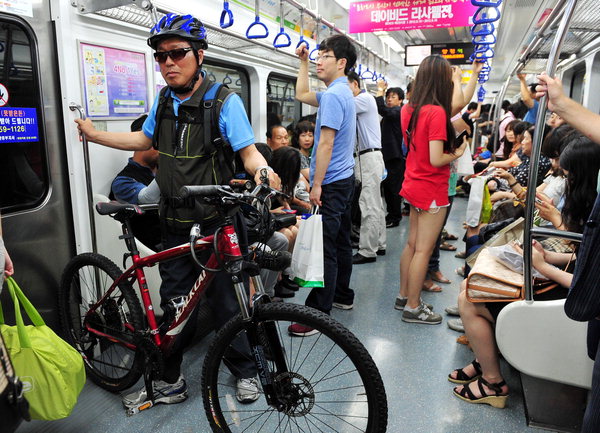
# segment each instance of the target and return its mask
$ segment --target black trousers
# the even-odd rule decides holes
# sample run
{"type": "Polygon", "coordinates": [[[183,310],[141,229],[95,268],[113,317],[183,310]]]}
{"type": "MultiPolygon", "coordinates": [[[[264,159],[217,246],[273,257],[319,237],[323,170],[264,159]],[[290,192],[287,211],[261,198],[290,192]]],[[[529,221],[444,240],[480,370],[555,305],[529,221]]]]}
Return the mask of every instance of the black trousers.
{"type": "MultiPolygon", "coordinates": [[[[187,295],[200,274],[201,270],[189,255],[178,259],[165,262],[159,265],[162,282],[160,290],[162,309],[166,310],[170,299],[187,295]]],[[[212,282],[205,292],[207,301],[212,311],[215,329],[218,330],[233,317],[240,312],[239,306],[230,275],[223,271],[215,274],[212,282]]],[[[170,383],[176,382],[179,376],[184,350],[192,342],[196,329],[198,308],[196,308],[179,336],[171,354],[165,361],[165,370],[162,379],[170,383]]],[[[239,378],[254,377],[256,371],[247,341],[241,339],[236,341],[227,357],[227,364],[233,375],[239,378]]],[[[168,233],[163,233],[163,245],[166,249],[189,242],[189,235],[168,233]]],[[[245,224],[239,214],[235,218],[235,225],[242,253],[247,254],[247,240],[245,224]]],[[[201,229],[204,236],[214,233],[217,226],[201,229]]],[[[199,258],[204,262],[210,257],[210,251],[204,251],[199,258]]]]}
{"type": "Polygon", "coordinates": [[[405,160],[402,158],[396,158],[391,160],[385,161],[385,165],[387,172],[387,177],[382,183],[383,192],[387,208],[386,222],[397,222],[401,220],[402,216],[402,198],[399,194],[404,179],[405,167],[405,160]]]}

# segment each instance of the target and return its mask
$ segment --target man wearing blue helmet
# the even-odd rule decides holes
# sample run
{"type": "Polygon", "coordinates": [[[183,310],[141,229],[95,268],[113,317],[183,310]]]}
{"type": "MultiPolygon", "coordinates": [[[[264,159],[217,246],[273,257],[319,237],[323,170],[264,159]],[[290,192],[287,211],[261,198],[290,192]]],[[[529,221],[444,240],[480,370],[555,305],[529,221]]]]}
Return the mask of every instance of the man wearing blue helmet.
{"type": "MultiPolygon", "coordinates": [[[[156,179],[161,191],[160,208],[163,247],[168,248],[189,242],[189,229],[196,222],[200,222],[203,236],[211,233],[222,223],[212,207],[180,199],[177,194],[181,186],[193,184],[198,185],[221,184],[228,182],[233,173],[232,161],[234,152],[238,153],[246,170],[259,182],[261,169],[266,167],[272,185],[277,187],[280,182],[254,144],[254,135],[241,100],[238,95],[204,77],[201,67],[204,57],[204,50],[208,48],[205,29],[200,21],[190,15],[168,14],[161,19],[151,31],[147,44],[155,50],[154,57],[168,86],[157,97],[141,131],[128,133],[97,131],[90,120],[76,119],[80,130],[91,141],[114,148],[126,150],[145,150],[153,146],[159,150],[159,168],[156,179]],[[218,111],[211,109],[216,104],[218,111]]],[[[187,399],[187,386],[180,371],[183,350],[193,337],[197,310],[177,340],[181,343],[165,361],[165,369],[162,379],[153,381],[154,403],[177,403],[187,399]]],[[[184,257],[161,265],[161,305],[166,314],[174,314],[198,277],[199,271],[190,258],[184,257]]],[[[217,330],[240,311],[229,275],[222,272],[215,275],[215,280],[207,292],[207,300],[212,309],[217,330]]],[[[237,399],[243,403],[255,401],[259,393],[254,364],[248,358],[232,360],[230,369],[237,378],[237,399]]],[[[123,402],[126,407],[136,407],[148,400],[147,391],[143,389],[125,396],[123,402]]],[[[242,246],[246,228],[239,217],[236,224],[242,246]]]]}

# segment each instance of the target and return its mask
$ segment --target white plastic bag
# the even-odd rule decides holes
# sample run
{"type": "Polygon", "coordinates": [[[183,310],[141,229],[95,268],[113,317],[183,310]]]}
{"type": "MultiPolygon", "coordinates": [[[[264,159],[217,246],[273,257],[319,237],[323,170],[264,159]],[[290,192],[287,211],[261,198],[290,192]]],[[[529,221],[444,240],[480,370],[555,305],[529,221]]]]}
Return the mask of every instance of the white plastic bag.
{"type": "Polygon", "coordinates": [[[298,233],[292,256],[292,261],[291,265],[293,278],[296,283],[303,287],[324,287],[323,238],[322,216],[319,214],[312,214],[302,221],[298,233]]]}
{"type": "Polygon", "coordinates": [[[475,227],[479,225],[483,200],[485,181],[485,179],[482,175],[469,179],[470,191],[466,214],[466,224],[471,227],[475,227]]]}
{"type": "MultiPolygon", "coordinates": [[[[520,274],[523,274],[524,263],[523,256],[513,248],[513,246],[509,244],[492,247],[487,247],[488,250],[491,256],[511,270],[520,274]]],[[[532,274],[534,278],[546,279],[546,277],[534,268],[532,266],[532,274]]]]}
{"type": "Polygon", "coordinates": [[[472,157],[468,146],[465,151],[456,161],[457,165],[456,168],[456,172],[460,175],[474,175],[474,169],[472,157]]]}

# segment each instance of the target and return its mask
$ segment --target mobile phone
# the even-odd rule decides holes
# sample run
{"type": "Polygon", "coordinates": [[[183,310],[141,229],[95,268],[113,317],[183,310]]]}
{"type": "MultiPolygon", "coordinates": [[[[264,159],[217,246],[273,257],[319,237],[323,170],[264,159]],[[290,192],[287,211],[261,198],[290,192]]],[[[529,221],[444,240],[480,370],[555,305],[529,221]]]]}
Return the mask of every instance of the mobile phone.
{"type": "Polygon", "coordinates": [[[536,197],[535,200],[535,202],[539,204],[543,204],[543,201],[540,199],[536,197]]]}
{"type": "Polygon", "coordinates": [[[282,209],[283,212],[287,214],[294,214],[298,212],[296,210],[288,209],[282,209]]]}

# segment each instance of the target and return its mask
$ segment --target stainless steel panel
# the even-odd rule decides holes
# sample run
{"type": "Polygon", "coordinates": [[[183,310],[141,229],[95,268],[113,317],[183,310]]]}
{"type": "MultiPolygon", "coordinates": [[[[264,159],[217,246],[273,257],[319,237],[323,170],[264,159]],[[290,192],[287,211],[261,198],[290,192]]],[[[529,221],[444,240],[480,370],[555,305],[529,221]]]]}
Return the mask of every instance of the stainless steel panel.
{"type": "MultiPolygon", "coordinates": [[[[50,17],[50,9],[49,2],[34,2],[33,18],[23,17],[35,33],[37,45],[44,123],[51,188],[48,196],[41,207],[29,211],[3,215],[3,229],[5,242],[15,265],[15,277],[49,325],[58,330],[57,293],[62,270],[75,251],[70,197],[62,121],[61,99],[58,78],[54,30],[50,17]]],[[[0,14],[0,18],[12,16],[7,14],[0,14]]]]}

